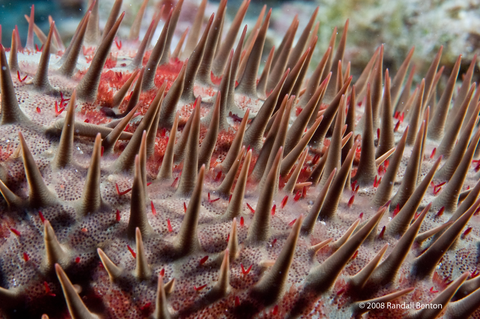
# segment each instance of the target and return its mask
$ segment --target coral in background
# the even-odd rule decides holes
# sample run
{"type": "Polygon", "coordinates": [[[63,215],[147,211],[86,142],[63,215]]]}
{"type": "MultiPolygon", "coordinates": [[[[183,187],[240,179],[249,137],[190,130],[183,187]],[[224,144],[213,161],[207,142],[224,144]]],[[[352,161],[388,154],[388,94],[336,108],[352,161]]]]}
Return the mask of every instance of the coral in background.
{"type": "Polygon", "coordinates": [[[275,26],[279,26],[285,18],[296,13],[306,21],[312,10],[312,5],[319,5],[318,20],[322,26],[319,37],[322,45],[326,46],[331,30],[335,27],[340,27],[346,19],[350,19],[350,29],[352,33],[346,53],[346,60],[351,62],[355,72],[360,72],[365,64],[369,60],[374,48],[383,43],[386,47],[385,58],[385,64],[391,69],[396,70],[411,47],[415,46],[414,62],[424,74],[430,63],[429,59],[443,44],[444,48],[441,62],[450,70],[453,66],[458,55],[463,54],[463,63],[462,68],[466,71],[475,54],[479,54],[480,24],[477,13],[480,7],[478,1],[420,1],[416,0],[400,1],[352,1],[348,0],[340,1],[320,0],[313,4],[308,2],[282,4],[282,10],[277,12],[273,18],[275,26]]]}

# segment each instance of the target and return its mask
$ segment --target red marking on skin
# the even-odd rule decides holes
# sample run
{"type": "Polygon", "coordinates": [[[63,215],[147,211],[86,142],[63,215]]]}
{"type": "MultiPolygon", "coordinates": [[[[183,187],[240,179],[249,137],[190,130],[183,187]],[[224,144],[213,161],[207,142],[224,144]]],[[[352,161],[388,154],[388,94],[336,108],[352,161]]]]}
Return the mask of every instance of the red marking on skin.
{"type": "Polygon", "coordinates": [[[27,75],[26,75],[22,78],[21,79],[20,73],[21,72],[17,71],[17,75],[18,79],[21,83],[27,78],[27,75]]]}
{"type": "Polygon", "coordinates": [[[434,195],[436,195],[441,191],[442,187],[442,186],[446,184],[446,182],[442,182],[442,183],[434,185],[434,189],[433,191],[434,195]]]}
{"type": "Polygon", "coordinates": [[[219,171],[216,176],[214,180],[217,181],[219,181],[222,175],[222,173],[223,172],[219,171]]]}
{"type": "Polygon", "coordinates": [[[384,165],[385,171],[386,171],[389,165],[389,159],[387,159],[386,161],[385,159],[384,165]]]}
{"type": "Polygon", "coordinates": [[[81,228],[81,230],[83,233],[87,233],[88,232],[87,228],[81,228]]]}
{"type": "Polygon", "coordinates": [[[273,310],[272,313],[273,315],[277,315],[278,313],[278,305],[275,305],[273,310]]]}
{"type": "Polygon", "coordinates": [[[179,177],[176,177],[172,183],[171,186],[173,188],[175,188],[177,184],[179,177]]]}
{"type": "Polygon", "coordinates": [[[398,203],[395,209],[394,208],[393,217],[395,217],[397,215],[400,210],[399,204],[398,203]]]}
{"type": "Polygon", "coordinates": [[[361,145],[358,145],[356,149],[356,153],[361,154],[361,149],[362,151],[361,145]]]}
{"type": "Polygon", "coordinates": [[[29,260],[30,259],[28,254],[24,252],[23,254],[23,258],[25,262],[28,262],[29,260]]]}
{"type": "Polygon", "coordinates": [[[251,270],[253,265],[249,265],[251,266],[246,270],[245,269],[243,265],[244,264],[241,264],[241,268],[243,275],[247,275],[251,270]]]}
{"type": "Polygon", "coordinates": [[[235,114],[233,114],[230,110],[229,115],[234,121],[235,122],[241,122],[243,118],[240,117],[235,114]]]}
{"type": "Polygon", "coordinates": [[[63,104],[64,99],[63,94],[63,92],[60,92],[60,94],[61,102],[59,103],[63,104]]]}
{"type": "Polygon", "coordinates": [[[380,128],[377,128],[377,138],[379,141],[380,137],[380,128]]]}
{"type": "Polygon", "coordinates": [[[149,302],[147,303],[140,308],[141,311],[144,311],[149,309],[151,305],[151,302],[149,302]]]}
{"type": "Polygon", "coordinates": [[[38,213],[42,223],[46,222],[45,221],[45,219],[41,211],[38,212],[38,213]]]}
{"type": "Polygon", "coordinates": [[[382,239],[384,235],[386,228],[384,225],[379,235],[378,236],[379,239],[382,239]]]}
{"type": "Polygon", "coordinates": [[[84,45],[83,50],[83,55],[89,55],[94,53],[95,51],[96,50],[92,47],[85,47],[84,45]]]}
{"type": "Polygon", "coordinates": [[[36,112],[40,114],[41,113],[41,109],[38,107],[36,107],[36,112]]]}
{"type": "Polygon", "coordinates": [[[478,208],[477,208],[474,214],[474,216],[478,215],[480,212],[480,207],[478,208]]]}
{"type": "Polygon", "coordinates": [[[475,167],[474,169],[476,173],[477,172],[480,170],[480,163],[478,163],[475,167]]]}
{"type": "Polygon", "coordinates": [[[296,202],[300,199],[301,195],[301,192],[299,191],[298,190],[294,198],[295,203],[296,202]]]}
{"type": "Polygon", "coordinates": [[[272,207],[271,211],[271,215],[274,216],[276,211],[276,205],[275,203],[272,207]]]}
{"type": "Polygon", "coordinates": [[[373,187],[376,188],[377,186],[377,175],[375,175],[374,182],[373,183],[373,187]]]}
{"type": "Polygon", "coordinates": [[[101,146],[101,157],[103,157],[104,151],[104,146],[101,146]]]}
{"type": "Polygon", "coordinates": [[[274,246],[277,241],[277,238],[273,238],[275,239],[273,240],[271,245],[274,246]]]}
{"type": "Polygon", "coordinates": [[[359,189],[359,185],[357,185],[354,191],[356,193],[357,193],[359,189]]]}
{"type": "Polygon", "coordinates": [[[134,258],[136,258],[136,254],[133,250],[128,244],[127,246],[128,250],[129,250],[133,257],[134,258]]]}
{"type": "Polygon", "coordinates": [[[351,258],[350,260],[354,260],[357,256],[358,254],[358,250],[356,250],[354,254],[351,258]]]}
{"type": "Polygon", "coordinates": [[[421,212],[416,212],[413,219],[414,219],[414,222],[418,217],[418,215],[419,217],[421,212]]]}
{"type": "Polygon", "coordinates": [[[115,67],[117,63],[117,61],[116,57],[111,54],[113,53],[110,53],[110,55],[107,59],[105,63],[104,67],[108,69],[111,69],[115,67]]]}
{"type": "Polygon", "coordinates": [[[192,107],[194,110],[197,104],[197,102],[201,102],[201,97],[197,97],[196,101],[195,99],[193,106],[192,104],[192,107]]]}
{"type": "Polygon", "coordinates": [[[295,111],[297,117],[298,116],[299,116],[303,109],[300,107],[296,107],[296,113],[295,111]]]}
{"type": "Polygon", "coordinates": [[[240,303],[238,296],[235,296],[235,307],[237,307],[241,304],[240,303]]]}
{"type": "MultiPolygon", "coordinates": [[[[113,73],[115,77],[117,82],[121,81],[123,76],[122,72],[115,72],[113,73]]],[[[113,79],[114,81],[116,80],[114,79],[113,79]]]]}
{"type": "Polygon", "coordinates": [[[359,215],[359,218],[362,219],[363,219],[364,214],[362,211],[359,215]]]}
{"type": "Polygon", "coordinates": [[[338,296],[342,295],[346,290],[347,289],[343,288],[339,290],[336,294],[338,296]]]}
{"type": "Polygon", "coordinates": [[[230,203],[232,196],[232,194],[230,194],[229,199],[229,203],[230,203]]]}
{"type": "Polygon", "coordinates": [[[81,259],[80,257],[76,257],[75,259],[75,263],[78,263],[76,264],[80,263],[81,259]]]}
{"type": "Polygon", "coordinates": [[[209,257],[207,256],[203,257],[199,262],[200,267],[202,265],[207,261],[209,257]]]}
{"type": "Polygon", "coordinates": [[[255,211],[247,202],[246,204],[247,206],[252,213],[253,215],[255,212],[255,211]]]}
{"type": "Polygon", "coordinates": [[[466,239],[464,238],[472,231],[472,227],[468,227],[463,233],[461,237],[462,239],[466,239]]]}
{"type": "Polygon", "coordinates": [[[306,198],[307,192],[307,188],[305,185],[302,190],[302,198],[306,198]]]}
{"type": "Polygon", "coordinates": [[[230,238],[230,234],[228,234],[227,237],[227,243],[228,243],[230,238]]]}
{"type": "Polygon", "coordinates": [[[470,278],[472,279],[476,277],[480,274],[480,270],[479,272],[478,269],[476,269],[470,274],[470,278]]]}
{"type": "Polygon", "coordinates": [[[288,195],[286,195],[282,200],[281,205],[282,210],[286,205],[288,201],[288,195]]]}
{"type": "Polygon", "coordinates": [[[302,169],[300,175],[306,174],[304,173],[307,171],[308,167],[306,164],[302,169]]]}
{"type": "Polygon", "coordinates": [[[183,202],[184,212],[185,214],[187,211],[187,206],[185,202],[183,202]]]}
{"type": "Polygon", "coordinates": [[[171,232],[173,231],[170,220],[168,219],[167,218],[167,223],[168,231],[171,232]]]}
{"type": "Polygon", "coordinates": [[[442,216],[445,209],[444,205],[443,208],[442,206],[438,212],[437,211],[436,217],[438,217],[442,216]]]}
{"type": "Polygon", "coordinates": [[[244,220],[243,215],[240,219],[240,226],[244,226],[244,220]]]}
{"type": "Polygon", "coordinates": [[[115,42],[116,46],[119,50],[122,48],[122,42],[120,39],[118,43],[117,38],[115,38],[115,42]]]}
{"type": "Polygon", "coordinates": [[[64,108],[59,109],[57,101],[55,101],[55,113],[57,117],[59,115],[66,109],[64,108]]]}
{"type": "Polygon", "coordinates": [[[163,267],[160,272],[160,274],[163,278],[165,274],[165,270],[163,267]]]}
{"type": "Polygon", "coordinates": [[[292,220],[289,224],[289,226],[293,226],[295,223],[297,219],[292,220]]]}
{"type": "Polygon", "coordinates": [[[349,206],[347,207],[351,207],[353,205],[355,198],[355,194],[353,194],[350,198],[347,205],[349,206]]]}
{"type": "Polygon", "coordinates": [[[222,78],[222,76],[218,76],[218,77],[214,75],[214,74],[211,70],[211,79],[212,83],[216,85],[220,85],[222,78]]]}
{"type": "Polygon", "coordinates": [[[385,169],[383,164],[379,166],[378,171],[378,175],[383,176],[385,172],[385,169]]]}
{"type": "Polygon", "coordinates": [[[120,196],[122,196],[126,194],[131,191],[131,188],[130,188],[126,190],[121,192],[119,189],[117,182],[115,185],[117,193],[120,196]]]}
{"type": "Polygon", "coordinates": [[[151,205],[152,213],[155,217],[156,215],[156,210],[154,206],[153,201],[151,201],[151,205]]]}
{"type": "Polygon", "coordinates": [[[219,200],[220,198],[221,197],[212,200],[210,196],[210,193],[208,193],[208,201],[209,203],[213,203],[219,200]]]}
{"type": "Polygon", "coordinates": [[[431,153],[430,158],[431,159],[433,159],[435,155],[436,151],[436,148],[434,148],[431,153]]]}
{"type": "Polygon", "coordinates": [[[121,218],[120,211],[118,210],[116,210],[116,221],[119,222],[121,218]]]}
{"type": "Polygon", "coordinates": [[[47,282],[45,280],[43,284],[44,284],[46,294],[50,296],[54,297],[57,295],[53,293],[52,293],[47,282]]]}
{"type": "Polygon", "coordinates": [[[434,287],[432,286],[429,291],[432,293],[438,293],[439,291],[438,290],[434,290],[434,287]]]}
{"type": "Polygon", "coordinates": [[[85,123],[89,123],[90,121],[88,118],[84,120],[85,123]]]}
{"type": "Polygon", "coordinates": [[[441,182],[443,183],[435,184],[434,183],[434,188],[437,188],[442,186],[446,184],[446,182],[441,182]]]}
{"type": "Polygon", "coordinates": [[[394,132],[397,132],[401,123],[400,119],[399,122],[398,120],[394,128],[394,132]]]}
{"type": "Polygon", "coordinates": [[[402,112],[399,119],[400,122],[403,122],[404,118],[404,112],[402,112]]]}
{"type": "Polygon", "coordinates": [[[352,190],[356,190],[355,189],[357,182],[356,180],[352,182],[351,185],[352,190]]]}
{"type": "Polygon", "coordinates": [[[394,118],[397,119],[398,119],[400,113],[398,112],[400,111],[396,111],[394,115],[394,118]]]}
{"type": "Polygon", "coordinates": [[[203,285],[198,287],[194,286],[195,291],[198,292],[205,288],[207,285],[207,284],[203,285]]]}
{"type": "Polygon", "coordinates": [[[20,237],[21,235],[19,231],[14,228],[10,228],[10,231],[16,235],[16,236],[20,237]]]}

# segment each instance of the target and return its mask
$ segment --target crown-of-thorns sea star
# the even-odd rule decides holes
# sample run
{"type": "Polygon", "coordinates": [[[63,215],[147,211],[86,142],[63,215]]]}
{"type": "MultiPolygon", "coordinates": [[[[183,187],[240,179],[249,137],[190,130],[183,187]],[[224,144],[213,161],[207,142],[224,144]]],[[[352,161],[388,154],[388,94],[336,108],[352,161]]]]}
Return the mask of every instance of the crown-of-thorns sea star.
{"type": "Polygon", "coordinates": [[[371,318],[468,318],[480,304],[478,266],[480,189],[476,148],[480,138],[478,123],[480,90],[471,81],[476,59],[456,88],[460,56],[443,90],[436,89],[443,69],[438,69],[442,50],[438,52],[420,85],[411,93],[413,70],[408,72],[413,48],[391,81],[389,70],[383,68],[384,45],[378,48],[355,82],[344,60],[348,21],[337,46],[335,29],[328,48],[317,48],[317,9],[294,42],[299,21],[296,16],[278,48],[272,48],[259,78],[259,69],[271,13],[264,7],[250,33],[241,25],[250,1],[243,2],[229,28],[225,21],[226,0],[202,27],[206,1],[202,2],[187,38],[185,33],[174,50],[170,50],[183,0],[171,10],[159,7],[142,41],[137,39],[147,0],[143,4],[127,40],[115,38],[124,15],[121,0],[116,0],[102,34],[98,29],[98,0],[95,1],[80,22],[68,48],[64,47],[53,20],[47,36],[34,24],[34,6],[28,19],[30,28],[24,49],[14,29],[10,50],[1,46],[0,191],[0,312],[4,318],[253,318],[345,318],[365,316],[371,318]],[[33,32],[44,45],[41,50],[34,50],[33,32]],[[318,65],[309,65],[314,53],[323,57],[318,65]],[[152,37],[160,21],[164,24],[158,39],[152,37]]]}

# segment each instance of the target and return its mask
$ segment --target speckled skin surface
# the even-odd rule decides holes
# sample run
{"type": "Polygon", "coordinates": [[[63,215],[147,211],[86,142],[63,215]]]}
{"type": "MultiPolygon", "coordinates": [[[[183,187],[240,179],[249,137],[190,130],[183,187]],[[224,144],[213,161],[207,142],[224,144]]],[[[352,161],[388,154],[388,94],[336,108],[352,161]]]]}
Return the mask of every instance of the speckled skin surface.
{"type": "MultiPolygon", "coordinates": [[[[267,212],[269,223],[266,240],[249,241],[249,229],[254,222],[255,211],[265,199],[259,180],[248,178],[240,214],[235,219],[239,246],[228,267],[228,289],[217,298],[209,297],[219,279],[224,252],[229,244],[233,220],[222,217],[229,204],[229,197],[219,194],[218,189],[226,175],[220,168],[247,108],[253,120],[265,100],[240,94],[235,95],[235,106],[227,116],[227,127],[219,131],[211,160],[202,183],[198,222],[195,232],[199,243],[183,255],[177,252],[178,236],[192,197],[175,193],[183,168],[197,163],[179,162],[174,165],[172,179],[162,180],[157,178],[171,132],[165,128],[157,128],[153,153],[146,161],[147,189],[143,206],[154,233],[143,233],[143,242],[149,273],[140,280],[136,272],[138,252],[135,238],[127,236],[132,203],[135,170],[115,171],[116,162],[129,140],[118,141],[112,154],[102,154],[100,161],[100,191],[102,203],[98,210],[82,215],[79,208],[94,147],[94,138],[76,134],[73,145],[73,160],[61,169],[52,165],[59,148],[60,135],[49,129],[56,121],[65,117],[66,112],[56,112],[67,104],[95,53],[95,47],[85,46],[77,66],[79,71],[70,79],[56,73],[61,54],[51,55],[48,79],[55,92],[49,94],[35,88],[32,83],[41,53],[34,50],[24,50],[18,54],[20,72],[11,71],[11,78],[20,109],[32,121],[0,125],[1,180],[24,203],[14,205],[0,198],[0,286],[16,294],[11,300],[0,294],[0,312],[4,318],[40,318],[44,313],[50,318],[92,318],[88,315],[74,317],[66,305],[63,291],[53,265],[48,259],[45,240],[46,220],[50,223],[64,253],[61,258],[53,260],[63,268],[89,311],[103,318],[142,318],[155,316],[158,280],[175,282],[173,289],[167,293],[167,315],[180,318],[281,318],[301,316],[305,318],[351,318],[358,301],[380,297],[407,288],[415,289],[391,301],[395,304],[417,302],[428,304],[444,291],[449,283],[469,271],[474,278],[478,265],[479,218],[475,213],[460,230],[453,245],[446,251],[430,275],[417,279],[411,274],[415,259],[431,245],[432,238],[410,246],[396,273],[383,284],[371,282],[362,289],[353,291],[348,280],[365,267],[385,245],[389,245],[382,260],[386,260],[402,237],[388,232],[389,223],[397,212],[394,206],[379,215],[373,201],[379,183],[372,180],[368,185],[340,188],[340,202],[332,217],[318,219],[310,235],[301,232],[292,251],[293,259],[281,260],[282,248],[288,246],[300,220],[309,214],[324,185],[302,184],[310,181],[310,176],[333,138],[328,134],[323,146],[311,144],[297,181],[298,187],[290,194],[283,189],[292,173],[279,177],[279,187],[267,212]],[[346,264],[332,272],[333,284],[318,294],[307,289],[315,277],[315,270],[342,249],[337,242],[358,219],[358,225],[351,239],[376,216],[381,217],[372,230],[346,257],[346,264]],[[56,200],[47,206],[28,201],[29,187],[18,132],[21,132],[47,187],[56,200]],[[276,260],[282,265],[291,264],[278,296],[272,300],[267,296],[278,292],[266,289],[267,294],[257,293],[263,278],[268,277],[276,260]],[[112,281],[99,257],[98,247],[121,269],[121,274],[112,281]],[[314,254],[310,247],[331,238],[331,242],[314,254]]],[[[97,98],[93,103],[76,99],[75,120],[101,126],[111,121],[102,108],[111,108],[110,100],[134,71],[128,66],[138,42],[124,40],[113,45],[102,72],[97,98]]],[[[199,147],[209,130],[208,118],[219,84],[203,85],[195,83],[194,94],[201,97],[199,147]]],[[[171,59],[169,63],[158,66],[154,83],[159,88],[166,80],[168,92],[183,64],[179,59],[171,59]]],[[[444,313],[420,314],[411,309],[379,309],[363,315],[368,318],[401,318],[418,315],[422,318],[444,317],[444,313]]],[[[438,214],[439,207],[434,205],[426,214],[418,232],[423,233],[448,222],[454,211],[438,214]]],[[[136,116],[125,131],[134,133],[153,101],[158,89],[141,92],[136,116]]],[[[434,165],[437,158],[429,155],[441,142],[426,138],[422,148],[423,159],[418,175],[420,182],[434,165]]],[[[449,185],[440,185],[444,180],[434,177],[418,206],[418,213],[449,185]]],[[[175,106],[180,118],[176,140],[180,140],[187,121],[196,105],[182,101],[175,106]]],[[[396,176],[391,197],[396,193],[405,174],[413,146],[407,145],[396,176]]],[[[357,100],[355,107],[358,141],[363,136],[362,119],[366,102],[357,100]]],[[[473,188],[478,180],[475,170],[476,161],[468,170],[461,190],[473,188]]],[[[394,139],[398,143],[409,122],[396,113],[394,139]]],[[[293,123],[302,110],[297,98],[289,117],[289,124],[293,123]]],[[[359,143],[354,156],[352,178],[358,170],[361,154],[359,143]]],[[[387,163],[377,166],[375,181],[385,174],[387,163]]],[[[251,172],[259,158],[260,149],[253,149],[251,172]]],[[[446,319],[452,313],[448,298],[441,304],[447,311],[446,319]]],[[[328,108],[334,93],[323,100],[320,109],[328,108]]],[[[117,111],[124,111],[130,98],[128,94],[117,111]]],[[[315,54],[320,56],[325,48],[317,48],[315,54]]],[[[151,53],[148,49],[144,64],[151,53]]]]}

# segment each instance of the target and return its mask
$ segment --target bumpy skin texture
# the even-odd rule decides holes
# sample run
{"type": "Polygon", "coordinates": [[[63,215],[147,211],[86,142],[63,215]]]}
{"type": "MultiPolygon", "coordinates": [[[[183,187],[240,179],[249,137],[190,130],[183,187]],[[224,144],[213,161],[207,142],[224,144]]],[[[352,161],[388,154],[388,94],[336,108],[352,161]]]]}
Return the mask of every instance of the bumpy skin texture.
{"type": "MultiPolygon", "coordinates": [[[[392,300],[392,305],[415,302],[428,304],[444,291],[451,281],[470,271],[474,278],[478,264],[479,217],[475,213],[453,238],[454,244],[435,256],[440,261],[428,276],[414,277],[415,258],[431,245],[431,238],[407,248],[396,273],[382,281],[376,273],[363,289],[353,289],[348,282],[388,243],[383,261],[390,255],[402,235],[389,230],[389,223],[398,211],[393,207],[381,216],[372,201],[388,163],[381,164],[371,185],[358,187],[354,184],[327,192],[322,192],[324,186],[308,183],[330,142],[327,138],[321,146],[313,144],[300,162],[302,170],[278,178],[279,162],[272,159],[279,149],[271,149],[271,166],[262,179],[248,178],[240,213],[234,221],[222,217],[229,204],[229,198],[218,194],[218,188],[227,175],[221,166],[247,108],[254,119],[264,100],[235,94],[235,105],[226,112],[228,127],[219,131],[208,169],[190,196],[175,194],[182,171],[186,164],[198,168],[198,163],[186,162],[174,163],[172,179],[160,180],[156,178],[164,157],[170,133],[166,128],[157,128],[153,153],[146,161],[146,181],[141,178],[141,169],[119,172],[114,169],[117,159],[129,142],[124,140],[117,141],[113,154],[104,154],[100,160],[100,192],[102,200],[99,210],[84,213],[79,207],[93,151],[94,138],[75,134],[72,161],[62,169],[51,166],[59,147],[59,135],[47,129],[67,112],[55,112],[64,108],[88,65],[78,65],[79,71],[71,80],[55,73],[55,63],[63,53],[51,56],[49,82],[58,94],[48,94],[34,89],[31,84],[41,53],[25,51],[18,54],[20,72],[10,74],[21,111],[35,124],[23,122],[0,125],[1,181],[22,201],[8,205],[6,200],[0,199],[0,286],[9,290],[0,290],[0,312],[4,318],[39,318],[45,313],[50,318],[92,318],[87,313],[76,317],[66,305],[57,263],[62,267],[89,311],[103,318],[142,318],[156,315],[158,279],[166,283],[175,278],[173,290],[167,291],[162,313],[173,317],[208,318],[281,318],[301,315],[308,318],[350,318],[354,312],[356,302],[384,296],[399,290],[414,287],[407,294],[392,300]],[[21,132],[47,187],[56,200],[41,207],[28,201],[29,187],[25,174],[18,132],[21,132]],[[318,196],[326,193],[325,203],[332,202],[336,194],[341,194],[338,209],[322,220],[317,220],[310,235],[300,231],[298,239],[299,223],[318,203],[318,196]],[[130,215],[144,211],[153,232],[142,229],[144,252],[128,229],[130,215]],[[332,256],[345,259],[344,265],[323,272],[334,280],[332,285],[315,283],[315,270],[332,256]],[[64,253],[59,258],[49,262],[44,236],[49,221],[64,253]],[[187,215],[194,211],[199,212],[190,235],[194,243],[185,249],[178,249],[182,239],[177,236],[187,215]],[[357,238],[373,215],[381,217],[369,235],[357,243],[338,241],[358,219],[358,225],[350,238],[357,238]],[[250,240],[249,230],[254,222],[254,215],[264,212],[268,217],[266,240],[250,240]],[[118,268],[114,277],[110,277],[99,257],[99,247],[118,268]],[[291,194],[282,189],[291,176],[298,176],[297,186],[291,194]],[[314,254],[310,247],[328,239],[334,239],[314,254]],[[142,253],[148,265],[140,273],[136,267],[142,253]],[[239,246],[235,246],[230,235],[233,222],[239,246]],[[232,253],[227,264],[223,256],[227,247],[232,253]],[[138,191],[147,181],[146,194],[143,198],[138,191]],[[271,269],[282,269],[277,278],[271,269]],[[266,197],[272,197],[274,201],[266,203],[266,197]],[[228,279],[226,286],[218,278],[228,279]],[[347,253],[341,247],[352,247],[347,253]],[[135,201],[136,210],[130,210],[135,201]]],[[[76,100],[75,121],[101,125],[111,121],[102,108],[109,107],[114,93],[119,90],[133,72],[127,67],[137,43],[125,41],[114,45],[103,69],[96,102],[90,103],[76,100]]],[[[202,98],[202,104],[178,102],[177,108],[180,118],[176,140],[180,141],[187,120],[195,107],[200,107],[199,146],[207,134],[217,86],[195,86],[194,94],[202,98]]],[[[166,80],[167,92],[182,68],[182,61],[173,59],[156,70],[155,85],[159,88],[166,80]]],[[[432,205],[420,226],[419,234],[446,223],[454,212],[437,213],[441,208],[432,205]]],[[[131,121],[126,131],[135,133],[142,117],[152,105],[157,89],[140,93],[138,116],[131,121]]],[[[423,144],[419,183],[435,164],[435,156],[429,156],[440,142],[426,139],[423,144]]],[[[438,179],[434,178],[415,210],[419,212],[448,188],[438,179]]],[[[401,318],[415,314],[416,309],[387,309],[385,305],[366,314],[368,318],[401,318]]],[[[396,193],[404,176],[413,146],[407,146],[403,152],[390,198],[396,193]]],[[[460,189],[474,188],[478,177],[470,166],[460,189]]],[[[302,109],[290,104],[279,111],[294,109],[289,118],[271,126],[292,124],[302,109]]],[[[396,116],[395,139],[397,144],[407,126],[399,112],[396,116]]],[[[357,170],[360,157],[360,143],[345,145],[354,146],[352,177],[357,170]]],[[[352,106],[356,113],[355,122],[362,123],[365,101],[352,106]]],[[[250,173],[260,155],[259,149],[253,151],[250,173]]],[[[116,112],[123,113],[130,99],[128,94],[116,112]]],[[[96,48],[85,47],[87,64],[96,48]]],[[[452,309],[449,297],[442,301],[442,309],[452,309]]],[[[326,109],[332,100],[324,99],[318,109],[326,109]]],[[[439,312],[422,318],[442,317],[445,313],[439,312]]],[[[342,98],[340,103],[347,103],[352,97],[349,89],[347,98],[342,98]]],[[[267,139],[277,133],[268,132],[267,139]]],[[[148,60],[149,50],[143,64],[148,60]]]]}

